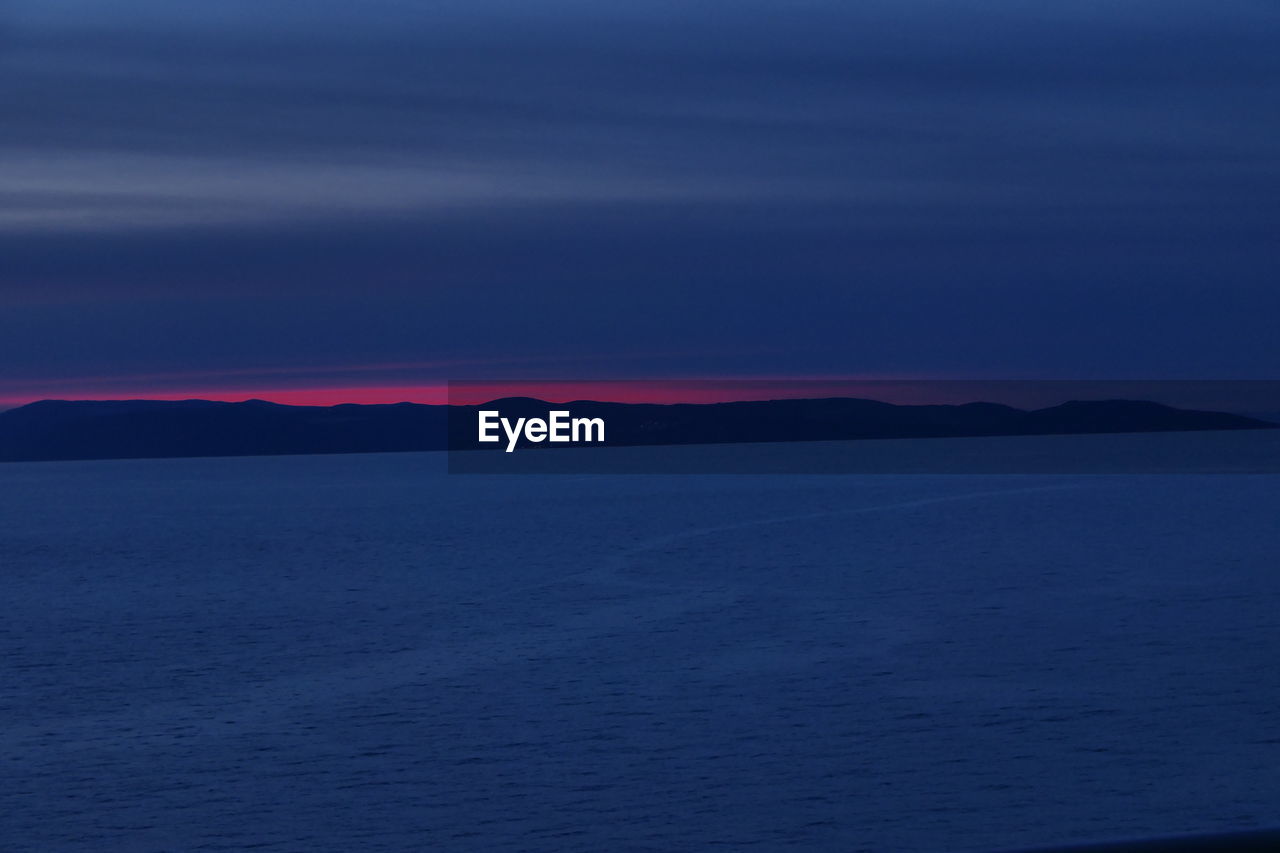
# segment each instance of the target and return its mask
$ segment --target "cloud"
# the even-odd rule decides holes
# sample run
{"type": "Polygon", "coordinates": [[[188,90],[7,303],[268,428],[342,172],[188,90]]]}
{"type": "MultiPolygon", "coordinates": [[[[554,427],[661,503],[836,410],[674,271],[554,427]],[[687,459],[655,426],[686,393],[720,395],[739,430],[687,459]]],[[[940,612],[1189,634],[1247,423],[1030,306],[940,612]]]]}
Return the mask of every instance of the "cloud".
{"type": "Polygon", "coordinates": [[[118,229],[170,223],[217,224],[239,219],[358,218],[372,211],[420,211],[481,203],[495,208],[564,200],[757,199],[967,198],[978,207],[1016,196],[1145,193],[1199,192],[1227,172],[1274,166],[1275,111],[1258,111],[1279,66],[1264,31],[1247,25],[1277,21],[1252,3],[1235,3],[1192,28],[1172,25],[1189,7],[1125,3],[1032,15],[1023,4],[997,3],[957,10],[953,4],[765,4],[687,6],[618,4],[592,14],[587,4],[360,4],[307,4],[219,4],[215,14],[199,4],[134,2],[112,18],[94,17],[93,4],[61,3],[27,16],[6,56],[4,165],[0,186],[12,201],[0,229],[118,229]]]}
{"type": "Polygon", "coordinates": [[[0,5],[0,274],[0,363],[17,376],[87,375],[86,362],[124,373],[283,364],[554,356],[588,365],[603,352],[719,352],[677,363],[680,370],[1005,368],[1017,360],[1025,370],[1265,370],[1280,367],[1280,353],[1259,319],[1275,312],[1276,247],[1269,226],[1280,215],[1279,6],[1260,2],[1081,2],[1077,4],[716,0],[706,3],[482,0],[438,2],[41,2],[0,5]]]}

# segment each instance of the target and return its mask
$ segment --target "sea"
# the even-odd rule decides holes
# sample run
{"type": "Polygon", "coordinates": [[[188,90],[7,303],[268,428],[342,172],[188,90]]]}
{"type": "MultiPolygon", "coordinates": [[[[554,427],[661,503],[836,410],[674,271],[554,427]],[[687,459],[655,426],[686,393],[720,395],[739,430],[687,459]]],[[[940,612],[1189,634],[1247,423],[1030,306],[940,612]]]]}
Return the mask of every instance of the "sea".
{"type": "Polygon", "coordinates": [[[1280,825],[1280,475],[450,475],[440,453],[3,464],[0,474],[0,851],[23,851],[701,851],[987,851],[1280,825]]]}

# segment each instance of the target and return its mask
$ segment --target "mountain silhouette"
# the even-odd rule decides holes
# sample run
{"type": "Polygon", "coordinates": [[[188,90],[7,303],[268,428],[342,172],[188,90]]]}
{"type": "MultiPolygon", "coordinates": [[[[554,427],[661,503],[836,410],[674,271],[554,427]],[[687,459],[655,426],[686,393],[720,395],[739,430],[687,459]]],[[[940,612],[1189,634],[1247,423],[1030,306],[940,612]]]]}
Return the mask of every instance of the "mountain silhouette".
{"type": "Polygon", "coordinates": [[[1254,429],[1276,428],[1276,424],[1242,415],[1181,409],[1151,402],[1127,400],[1073,401],[1035,411],[982,402],[959,405],[900,405],[859,398],[831,398],[692,404],[645,404],[584,401],[556,404],[530,398],[507,398],[476,406],[451,406],[404,403],[383,405],[288,406],[255,399],[236,403],[195,400],[41,401],[0,413],[0,461],[424,451],[458,448],[496,449],[505,445],[481,445],[476,442],[476,412],[497,409],[505,418],[545,417],[550,410],[568,410],[576,417],[599,417],[605,419],[607,445],[658,445],[870,439],[1254,429]]]}

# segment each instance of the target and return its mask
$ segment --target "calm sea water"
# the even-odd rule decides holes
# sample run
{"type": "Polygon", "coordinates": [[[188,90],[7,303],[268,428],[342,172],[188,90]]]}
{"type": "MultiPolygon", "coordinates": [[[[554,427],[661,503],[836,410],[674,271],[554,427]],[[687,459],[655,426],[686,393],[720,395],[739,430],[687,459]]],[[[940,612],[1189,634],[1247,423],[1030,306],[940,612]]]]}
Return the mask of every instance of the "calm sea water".
{"type": "Polygon", "coordinates": [[[438,455],[414,455],[60,463],[0,466],[0,744],[0,849],[7,851],[149,851],[190,850],[388,851],[985,850],[1049,842],[1254,827],[1280,821],[1280,476],[947,477],[447,477],[438,455]]]}

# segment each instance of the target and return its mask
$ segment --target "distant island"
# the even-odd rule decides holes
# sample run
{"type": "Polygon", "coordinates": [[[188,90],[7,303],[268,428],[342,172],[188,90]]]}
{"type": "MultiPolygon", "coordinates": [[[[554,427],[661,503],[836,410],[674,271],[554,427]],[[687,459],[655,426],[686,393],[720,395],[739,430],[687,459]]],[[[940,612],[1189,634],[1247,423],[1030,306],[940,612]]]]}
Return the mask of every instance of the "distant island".
{"type": "MultiPolygon", "coordinates": [[[[406,403],[383,405],[288,406],[259,400],[232,403],[201,400],[45,401],[0,412],[0,461],[26,461],[427,451],[475,447],[476,406],[429,405],[406,403]]],[[[558,405],[531,398],[507,398],[483,405],[521,416],[545,416],[550,409],[571,407],[576,415],[605,418],[610,426],[606,445],[619,446],[1110,433],[1131,433],[1278,428],[1276,424],[1239,414],[1181,409],[1152,402],[1128,400],[1074,401],[1032,411],[986,402],[951,405],[901,405],[856,398],[792,399],[699,404],[650,404],[580,401],[558,405]]]]}

